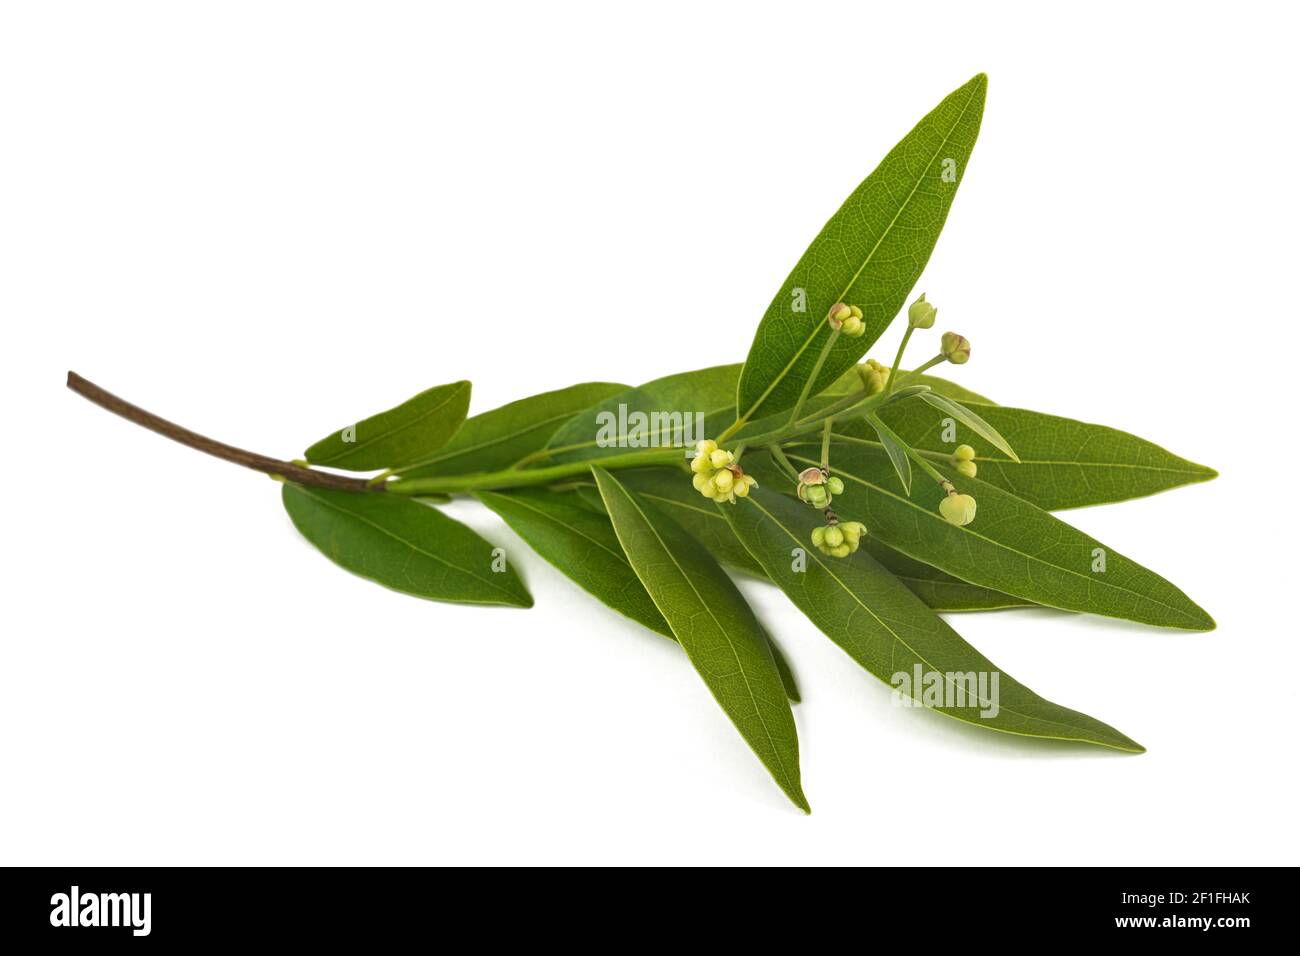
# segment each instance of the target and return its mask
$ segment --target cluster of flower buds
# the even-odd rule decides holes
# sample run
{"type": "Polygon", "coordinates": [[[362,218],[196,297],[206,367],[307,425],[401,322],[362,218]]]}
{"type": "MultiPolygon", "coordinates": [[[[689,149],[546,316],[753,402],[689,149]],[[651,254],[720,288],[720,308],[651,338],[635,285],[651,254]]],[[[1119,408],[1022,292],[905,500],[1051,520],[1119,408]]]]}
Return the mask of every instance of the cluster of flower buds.
{"type": "Polygon", "coordinates": [[[859,522],[833,522],[826,526],[818,527],[812,531],[811,538],[814,545],[825,554],[835,557],[844,557],[857,551],[862,537],[866,532],[865,526],[859,522]]]}
{"type": "Polygon", "coordinates": [[[969,359],[971,350],[969,341],[965,337],[953,332],[945,332],[941,339],[941,354],[948,362],[958,365],[965,364],[969,359]]]}
{"type": "Polygon", "coordinates": [[[863,320],[863,311],[857,306],[851,306],[840,302],[832,306],[828,314],[828,322],[833,329],[838,329],[842,335],[855,338],[862,336],[865,332],[865,324],[863,320]]]}
{"type": "Polygon", "coordinates": [[[888,382],[891,371],[889,367],[882,364],[873,359],[868,359],[865,363],[857,366],[858,373],[863,383],[866,394],[870,396],[878,394],[884,390],[888,382]]]}
{"type": "Polygon", "coordinates": [[[739,466],[734,463],[733,453],[719,448],[715,441],[705,439],[696,444],[697,453],[691,462],[694,487],[704,496],[718,503],[727,502],[734,503],[737,497],[745,498],[757,483],[754,478],[745,474],[739,466]]]}
{"type": "Polygon", "coordinates": [[[835,495],[843,492],[844,486],[842,480],[837,477],[829,476],[827,472],[815,466],[804,470],[798,477],[797,496],[803,501],[821,510],[827,508],[835,495]]]}
{"type": "Polygon", "coordinates": [[[940,484],[946,494],[939,506],[939,511],[942,517],[950,523],[957,526],[963,526],[969,524],[974,520],[976,512],[976,501],[971,495],[958,493],[952,483],[945,480],[940,484]]]}
{"type": "Polygon", "coordinates": [[[937,314],[937,308],[926,301],[924,292],[908,309],[908,320],[911,328],[928,329],[934,325],[937,314]]]}
{"type": "Polygon", "coordinates": [[[951,458],[954,469],[963,476],[969,478],[975,477],[977,473],[977,467],[974,461],[975,451],[972,446],[963,443],[955,449],[951,458]]]}

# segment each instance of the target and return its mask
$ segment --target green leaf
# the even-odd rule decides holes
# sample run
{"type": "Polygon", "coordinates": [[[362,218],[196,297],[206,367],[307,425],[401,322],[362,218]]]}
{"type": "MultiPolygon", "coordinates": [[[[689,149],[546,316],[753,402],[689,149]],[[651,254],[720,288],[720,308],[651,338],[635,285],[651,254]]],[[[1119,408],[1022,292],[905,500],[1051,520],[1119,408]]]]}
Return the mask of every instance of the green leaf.
{"type": "MultiPolygon", "coordinates": [[[[1011,442],[1020,455],[1020,464],[1008,461],[986,440],[969,429],[958,429],[956,440],[974,446],[979,479],[1006,490],[1044,510],[1058,510],[1119,501],[1145,496],[1186,484],[1209,480],[1217,475],[1213,469],[1188,461],[1150,442],[1123,431],[1023,409],[989,405],[976,405],[979,414],[1011,442]]],[[[945,440],[942,417],[920,402],[906,402],[881,411],[879,417],[915,449],[927,453],[941,469],[956,445],[945,440]]],[[[836,424],[837,433],[855,441],[874,438],[859,422],[836,424]]]]}
{"type": "Polygon", "coordinates": [[[440,601],[532,607],[533,600],[512,566],[499,564],[504,570],[494,571],[494,546],[470,529],[433,508],[411,499],[380,493],[356,493],[283,484],[282,499],[289,516],[302,535],[331,560],[350,571],[401,592],[440,601]]]}
{"type": "Polygon", "coordinates": [[[607,472],[595,465],[593,471],[619,540],[631,564],[696,669],[724,711],[791,801],[806,811],[810,809],[801,789],[796,728],[782,681],[763,628],[729,578],[707,552],[673,523],[639,501],[635,495],[607,472]]]}
{"type": "Polygon", "coordinates": [[[987,80],[982,73],[951,94],[901,140],[823,228],[774,298],[759,326],[739,382],[737,405],[742,421],[793,407],[812,373],[830,330],[825,320],[832,305],[842,302],[862,308],[867,331],[861,338],[838,337],[809,392],[814,395],[836,380],[869,349],[897,314],[929,258],[970,158],[982,117],[987,80]]]}
{"type": "Polygon", "coordinates": [[[874,429],[898,476],[905,495],[910,495],[912,482],[911,462],[906,449],[889,429],[877,417],[873,416],[868,421],[874,429]]]}
{"type": "Polygon", "coordinates": [[[566,494],[540,489],[518,489],[507,493],[480,491],[475,496],[499,516],[540,555],[585,590],[607,606],[658,633],[671,638],[673,634],[627,560],[608,518],[569,500],[566,494]]]}
{"type": "Polygon", "coordinates": [[[619,471],[619,480],[672,519],[707,549],[712,556],[729,568],[766,580],[766,574],[735,536],[715,505],[692,487],[690,473],[665,467],[619,471]]]}
{"type": "Polygon", "coordinates": [[[965,425],[986,441],[991,444],[1018,465],[1020,460],[1004,437],[991,425],[974,412],[946,397],[929,393],[921,393],[919,398],[965,425]]]}
{"type": "Polygon", "coordinates": [[[766,639],[788,700],[793,703],[801,703],[801,696],[797,684],[795,675],[785,655],[780,646],[765,628],[764,633],[766,639]]]}
{"type": "MultiPolygon", "coordinates": [[[[958,384],[937,376],[923,373],[919,375],[912,375],[906,379],[905,384],[920,385],[927,385],[935,393],[963,403],[976,403],[988,405],[996,404],[991,400],[958,384]]],[[[900,382],[903,376],[909,374],[900,370],[900,382]]]]}
{"type": "Polygon", "coordinates": [[[305,458],[312,464],[354,471],[398,468],[425,459],[448,442],[464,422],[470,401],[471,383],[460,381],[424,391],[400,405],[337,431],[307,448],[305,458]]]}
{"type": "Polygon", "coordinates": [[[965,582],[938,569],[909,557],[868,535],[862,539],[860,548],[868,553],[897,579],[904,584],[934,612],[965,612],[1030,607],[1036,606],[1033,602],[965,582]]]}
{"type": "Polygon", "coordinates": [[[1088,716],[1043,699],[995,667],[863,550],[840,560],[823,554],[809,543],[812,529],[821,522],[815,512],[792,498],[757,488],[748,500],[724,511],[737,534],[774,580],[807,617],[867,671],[920,702],[926,683],[913,680],[917,667],[946,691],[936,711],[987,729],[1028,736],[1079,741],[1138,753],[1144,749],[1119,731],[1088,716]],[[790,554],[794,547],[805,549],[807,569],[795,570],[790,554]],[[965,696],[967,688],[975,690],[974,700],[965,696]]]}
{"type": "MultiPolygon", "coordinates": [[[[629,563],[601,503],[599,510],[582,503],[573,494],[545,489],[517,489],[507,492],[477,491],[476,497],[499,516],[541,556],[590,594],[615,611],[674,641],[675,637],[629,563]]],[[[798,690],[790,670],[774,640],[767,634],[774,658],[790,699],[798,702],[798,690]]]]}
{"type": "Polygon", "coordinates": [[[667,376],[609,397],[576,415],[558,429],[548,443],[551,460],[559,462],[597,459],[639,448],[688,446],[723,429],[734,418],[734,395],[739,366],[731,365],[701,369],[667,376]]]}
{"type": "MultiPolygon", "coordinates": [[[[943,491],[931,481],[915,483],[910,497],[898,494],[888,457],[879,447],[832,442],[834,471],[847,485],[840,514],[863,521],[873,536],[903,553],[963,580],[1047,606],[1132,620],[1141,623],[1193,630],[1207,630],[1215,627],[1213,619],[1170,582],[1029,503],[980,479],[955,478],[959,489],[976,497],[978,508],[974,522],[964,527],[953,526],[939,516],[938,507],[943,491]],[[862,487],[866,495],[852,495],[853,487],[862,487]],[[1105,570],[1093,570],[1103,559],[1105,570]]],[[[790,460],[814,465],[815,460],[794,448],[790,460]]]]}
{"type": "MultiPolygon", "coordinates": [[[[767,581],[767,574],[734,534],[721,511],[691,487],[689,475],[675,469],[663,467],[619,471],[619,477],[622,482],[674,520],[726,567],[767,581]]],[[[935,610],[955,612],[1033,606],[1032,602],[968,583],[902,554],[869,537],[862,546],[935,610]]],[[[782,487],[777,478],[773,488],[782,487]]]]}
{"type": "Polygon", "coordinates": [[[530,396],[470,418],[447,444],[425,459],[398,469],[407,478],[498,471],[514,466],[530,455],[544,448],[556,430],[578,413],[612,396],[626,391],[628,386],[614,383],[592,382],[530,396]]]}

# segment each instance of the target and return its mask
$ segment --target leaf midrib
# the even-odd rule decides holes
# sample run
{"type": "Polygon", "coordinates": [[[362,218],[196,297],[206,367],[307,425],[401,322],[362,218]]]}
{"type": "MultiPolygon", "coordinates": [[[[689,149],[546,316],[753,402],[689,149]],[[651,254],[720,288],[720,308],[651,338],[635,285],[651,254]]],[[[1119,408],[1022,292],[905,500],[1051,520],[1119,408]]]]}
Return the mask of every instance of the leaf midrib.
{"type": "Polygon", "coordinates": [[[561,422],[572,417],[572,413],[565,412],[552,417],[540,420],[528,427],[519,429],[503,435],[474,444],[456,447],[446,446],[441,453],[432,457],[396,470],[398,474],[440,463],[474,452],[505,443],[542,428],[554,422],[561,422]]]}
{"type": "Polygon", "coordinates": [[[385,439],[420,423],[443,408],[468,387],[461,383],[457,383],[442,401],[437,404],[410,421],[392,428],[368,440],[356,443],[355,447],[348,449],[328,459],[316,458],[317,463],[324,465],[332,464],[355,454],[385,439]]]}
{"type": "Polygon", "coordinates": [[[417,553],[424,555],[453,570],[466,575],[487,585],[493,589],[516,600],[519,596],[502,587],[489,578],[483,578],[472,571],[450,562],[439,555],[425,550],[413,542],[398,535],[369,519],[355,512],[340,507],[322,498],[301,486],[295,488],[306,496],[328,508],[369,526],[408,547],[417,553]]]}

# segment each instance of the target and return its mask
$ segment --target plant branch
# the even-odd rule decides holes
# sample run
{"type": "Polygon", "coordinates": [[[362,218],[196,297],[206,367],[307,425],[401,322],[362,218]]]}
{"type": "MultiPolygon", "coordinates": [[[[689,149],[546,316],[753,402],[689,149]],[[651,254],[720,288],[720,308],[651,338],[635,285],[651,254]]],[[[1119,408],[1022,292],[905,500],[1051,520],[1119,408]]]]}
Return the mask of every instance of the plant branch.
{"type": "Polygon", "coordinates": [[[315,470],[245,450],[208,438],[149,412],[116,396],[74,372],[68,371],[67,387],[84,398],[125,419],[186,446],[220,459],[300,484],[337,490],[383,492],[385,485],[370,485],[368,479],[352,478],[315,470]]]}
{"type": "Polygon", "coordinates": [[[914,329],[910,322],[900,343],[896,356],[886,383],[886,392],[892,392],[895,386],[898,377],[899,369],[904,353],[914,329]]]}

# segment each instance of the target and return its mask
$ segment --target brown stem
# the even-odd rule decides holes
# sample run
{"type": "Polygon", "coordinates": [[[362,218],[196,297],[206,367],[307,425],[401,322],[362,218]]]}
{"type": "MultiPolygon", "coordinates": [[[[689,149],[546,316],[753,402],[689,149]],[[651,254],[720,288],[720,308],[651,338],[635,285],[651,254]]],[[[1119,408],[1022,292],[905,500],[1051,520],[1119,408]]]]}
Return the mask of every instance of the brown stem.
{"type": "Polygon", "coordinates": [[[136,424],[209,455],[300,484],[345,491],[385,491],[384,484],[371,485],[367,479],[352,478],[314,470],[228,445],[203,436],[153,414],[110,393],[74,372],[68,371],[67,387],[92,402],[136,424]]]}

